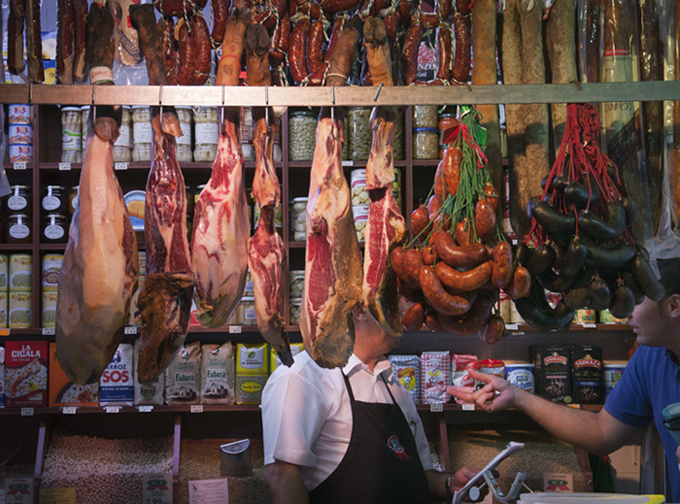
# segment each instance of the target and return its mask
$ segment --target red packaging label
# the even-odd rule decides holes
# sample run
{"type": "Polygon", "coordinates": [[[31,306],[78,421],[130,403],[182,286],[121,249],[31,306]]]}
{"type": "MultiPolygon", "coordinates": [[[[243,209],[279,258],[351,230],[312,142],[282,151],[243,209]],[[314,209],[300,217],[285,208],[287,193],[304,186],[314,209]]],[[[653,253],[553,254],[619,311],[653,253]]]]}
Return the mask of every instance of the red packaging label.
{"type": "Polygon", "coordinates": [[[48,347],[47,341],[6,341],[6,350],[5,389],[6,407],[47,407],[47,381],[48,347]]]}

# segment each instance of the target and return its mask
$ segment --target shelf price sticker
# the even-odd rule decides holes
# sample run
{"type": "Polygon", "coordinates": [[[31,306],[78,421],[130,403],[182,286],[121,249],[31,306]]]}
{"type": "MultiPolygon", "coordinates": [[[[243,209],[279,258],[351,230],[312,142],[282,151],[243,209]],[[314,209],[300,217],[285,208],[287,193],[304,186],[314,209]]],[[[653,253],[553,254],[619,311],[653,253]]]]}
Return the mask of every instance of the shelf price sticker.
{"type": "Polygon", "coordinates": [[[13,169],[16,170],[26,170],[27,168],[27,163],[24,161],[15,161],[13,164],[13,169]]]}
{"type": "Polygon", "coordinates": [[[512,331],[517,331],[519,328],[518,324],[514,323],[512,324],[506,324],[505,326],[507,330],[512,331]]]}
{"type": "Polygon", "coordinates": [[[42,335],[45,336],[55,335],[55,328],[53,327],[47,327],[42,329],[42,335]]]}
{"type": "Polygon", "coordinates": [[[105,412],[108,413],[119,413],[121,409],[121,407],[119,406],[106,406],[105,408],[105,412]]]}
{"type": "Polygon", "coordinates": [[[59,167],[59,171],[69,171],[73,168],[72,167],[70,162],[60,162],[58,166],[59,167]]]}
{"type": "Polygon", "coordinates": [[[21,416],[33,416],[34,414],[34,408],[30,407],[24,407],[26,408],[21,408],[21,416]]]}
{"type": "Polygon", "coordinates": [[[191,405],[190,413],[203,413],[203,405],[191,405]]]}
{"type": "Polygon", "coordinates": [[[591,323],[584,323],[582,324],[583,328],[588,329],[596,329],[597,327],[596,323],[589,322],[591,323]]]}
{"type": "Polygon", "coordinates": [[[71,407],[62,407],[62,414],[67,415],[75,415],[77,410],[77,408],[73,406],[69,406],[71,407]]]}
{"type": "Polygon", "coordinates": [[[143,503],[154,504],[173,504],[172,496],[173,482],[171,473],[165,473],[163,474],[148,474],[144,475],[142,483],[143,485],[143,503]]]}
{"type": "Polygon", "coordinates": [[[143,406],[139,406],[138,411],[141,413],[149,413],[153,411],[154,407],[151,405],[141,405],[143,406]]]}
{"type": "Polygon", "coordinates": [[[463,411],[474,411],[475,409],[475,405],[473,404],[465,404],[465,403],[461,405],[463,411]]]}
{"type": "Polygon", "coordinates": [[[443,404],[439,403],[440,404],[431,404],[430,407],[430,412],[442,412],[443,410],[443,404]]]}
{"type": "Polygon", "coordinates": [[[229,333],[232,334],[241,334],[242,332],[242,327],[240,326],[229,326],[229,333]]]}
{"type": "Polygon", "coordinates": [[[128,168],[128,163],[126,162],[118,162],[114,163],[114,169],[117,170],[127,170],[128,168]]]}
{"type": "Polygon", "coordinates": [[[124,330],[124,334],[131,335],[129,334],[135,335],[133,334],[137,334],[137,326],[126,326],[124,330]]]}
{"type": "Polygon", "coordinates": [[[352,160],[343,160],[342,162],[342,166],[345,167],[353,167],[354,165],[354,161],[352,160]]]}

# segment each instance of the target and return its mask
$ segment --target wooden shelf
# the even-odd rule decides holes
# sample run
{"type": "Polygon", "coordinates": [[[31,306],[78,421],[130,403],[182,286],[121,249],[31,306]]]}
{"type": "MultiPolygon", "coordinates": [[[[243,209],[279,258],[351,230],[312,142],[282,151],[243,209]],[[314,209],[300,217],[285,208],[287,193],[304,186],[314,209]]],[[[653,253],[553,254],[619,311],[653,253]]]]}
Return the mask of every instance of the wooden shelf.
{"type": "MultiPolygon", "coordinates": [[[[485,409],[475,404],[468,404],[447,403],[443,404],[417,404],[416,406],[418,411],[435,413],[448,412],[485,412],[485,409]]],[[[574,404],[565,406],[580,409],[597,412],[603,409],[603,405],[580,405],[574,404]]],[[[507,413],[516,413],[518,410],[508,410],[507,413]]],[[[506,412],[495,412],[494,415],[501,415],[506,412]]]]}
{"type": "MultiPolygon", "coordinates": [[[[131,414],[176,413],[191,413],[196,414],[214,412],[255,412],[259,413],[261,408],[259,404],[234,405],[190,405],[179,405],[167,406],[153,405],[151,411],[144,411],[140,412],[140,406],[120,406],[116,413],[108,411],[106,406],[76,406],[76,415],[85,414],[131,414]],[[192,411],[192,407],[195,408],[200,406],[201,411],[192,411]]],[[[29,416],[63,414],[68,415],[74,413],[64,413],[62,405],[42,408],[0,408],[0,416],[13,415],[29,416]]]]}

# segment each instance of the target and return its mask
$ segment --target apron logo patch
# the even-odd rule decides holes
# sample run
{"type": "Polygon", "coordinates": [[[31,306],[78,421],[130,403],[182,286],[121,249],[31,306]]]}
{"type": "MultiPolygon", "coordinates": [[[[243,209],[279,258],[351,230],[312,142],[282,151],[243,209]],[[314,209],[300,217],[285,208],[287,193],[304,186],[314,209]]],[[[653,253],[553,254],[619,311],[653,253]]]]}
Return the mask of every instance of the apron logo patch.
{"type": "Polygon", "coordinates": [[[398,458],[405,460],[411,459],[406,453],[397,436],[398,435],[393,435],[387,440],[387,444],[390,449],[395,452],[398,458]]]}

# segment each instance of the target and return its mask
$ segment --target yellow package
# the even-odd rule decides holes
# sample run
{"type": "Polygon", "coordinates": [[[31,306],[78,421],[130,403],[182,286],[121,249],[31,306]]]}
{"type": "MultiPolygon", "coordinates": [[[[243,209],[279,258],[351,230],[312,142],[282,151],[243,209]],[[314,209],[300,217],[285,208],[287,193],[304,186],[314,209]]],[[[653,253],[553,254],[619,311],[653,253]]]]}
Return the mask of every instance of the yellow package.
{"type": "MultiPolygon", "coordinates": [[[[276,352],[274,348],[271,348],[270,359],[270,374],[274,372],[282,363],[276,352]]],[[[291,343],[290,345],[291,353],[293,357],[302,351],[304,347],[303,343],[291,343]]]]}
{"type": "Polygon", "coordinates": [[[238,344],[236,356],[236,404],[260,404],[261,400],[261,394],[268,376],[269,366],[269,345],[265,343],[253,345],[238,344]]]}

